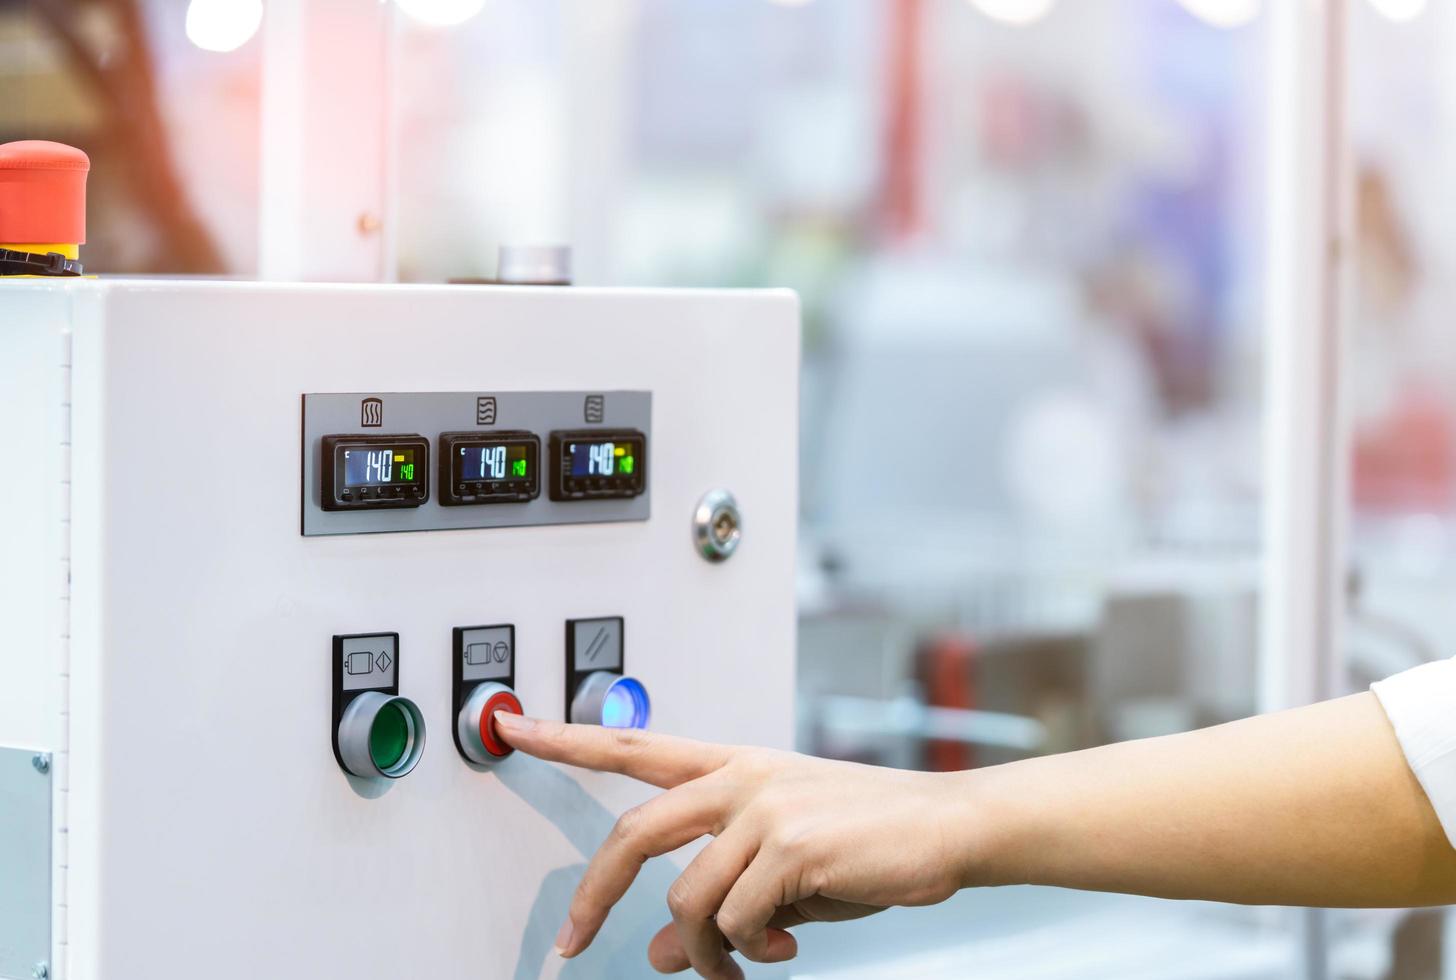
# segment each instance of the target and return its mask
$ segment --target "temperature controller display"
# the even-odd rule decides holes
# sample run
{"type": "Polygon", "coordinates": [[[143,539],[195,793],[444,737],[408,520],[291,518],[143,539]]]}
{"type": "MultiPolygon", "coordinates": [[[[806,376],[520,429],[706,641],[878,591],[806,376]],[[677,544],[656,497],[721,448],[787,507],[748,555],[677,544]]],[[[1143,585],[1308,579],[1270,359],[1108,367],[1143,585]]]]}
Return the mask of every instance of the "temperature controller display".
{"type": "Polygon", "coordinates": [[[506,444],[501,443],[486,446],[460,447],[458,451],[458,468],[457,473],[460,478],[481,481],[521,481],[530,479],[532,467],[529,458],[529,447],[525,444],[506,444]]]}
{"type": "Polygon", "coordinates": [[[646,436],[638,430],[582,430],[552,432],[552,455],[555,468],[551,486],[553,500],[567,500],[635,497],[645,490],[646,436]]]}
{"type": "Polygon", "coordinates": [[[384,447],[379,449],[369,448],[347,448],[343,450],[345,479],[343,484],[347,488],[386,486],[394,484],[413,485],[416,481],[417,462],[415,449],[408,447],[384,447]]]}
{"type": "Polygon", "coordinates": [[[613,441],[571,443],[568,448],[571,455],[570,476],[575,477],[612,477],[619,474],[631,475],[636,467],[636,456],[630,443],[619,444],[613,441]]]}
{"type": "Polygon", "coordinates": [[[441,436],[440,459],[441,504],[451,506],[529,501],[539,495],[540,441],[534,434],[527,432],[496,432],[447,433],[441,436]]]}
{"type": "Polygon", "coordinates": [[[321,507],[327,511],[421,506],[428,497],[428,441],[417,435],[373,436],[332,435],[323,437],[321,507]]]}

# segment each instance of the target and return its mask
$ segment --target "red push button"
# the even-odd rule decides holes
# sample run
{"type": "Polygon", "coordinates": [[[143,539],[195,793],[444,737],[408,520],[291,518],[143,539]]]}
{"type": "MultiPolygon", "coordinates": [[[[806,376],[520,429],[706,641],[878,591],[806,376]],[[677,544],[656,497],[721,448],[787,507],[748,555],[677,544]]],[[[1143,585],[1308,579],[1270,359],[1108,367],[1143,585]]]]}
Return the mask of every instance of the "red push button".
{"type": "Polygon", "coordinates": [[[502,740],[497,733],[494,717],[497,711],[504,711],[517,714],[523,714],[522,706],[516,695],[508,690],[501,690],[492,695],[486,702],[479,720],[479,734],[486,751],[496,758],[504,758],[515,750],[502,740]]]}
{"type": "Polygon", "coordinates": [[[476,685],[469,693],[456,715],[456,739],[458,748],[466,761],[477,766],[486,766],[501,761],[513,753],[514,749],[498,735],[494,721],[495,712],[502,711],[523,714],[521,702],[510,686],[499,681],[485,681],[476,685]]]}

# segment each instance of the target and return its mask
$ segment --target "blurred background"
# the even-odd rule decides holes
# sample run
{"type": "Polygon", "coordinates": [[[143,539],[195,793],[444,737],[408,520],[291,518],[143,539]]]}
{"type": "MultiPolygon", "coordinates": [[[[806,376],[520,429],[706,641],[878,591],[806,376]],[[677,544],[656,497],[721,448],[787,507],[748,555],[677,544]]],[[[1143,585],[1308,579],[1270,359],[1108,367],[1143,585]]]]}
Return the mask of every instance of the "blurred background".
{"type": "MultiPolygon", "coordinates": [[[[1218,723],[1271,707],[1260,650],[1268,342],[1271,248],[1265,218],[1281,192],[1272,176],[1272,0],[268,0],[0,0],[0,140],[45,137],[81,146],[92,155],[88,272],[429,282],[491,278],[500,244],[571,243],[578,285],[794,287],[803,299],[799,747],[815,754],[927,769],[958,769],[1218,723]]],[[[1456,651],[1456,434],[1455,233],[1447,227],[1456,144],[1456,7],[1417,0],[1333,0],[1344,26],[1336,64],[1351,238],[1341,318],[1348,337],[1340,501],[1348,559],[1331,694],[1456,651]]],[[[1444,911],[1308,914],[1027,889],[969,892],[934,910],[892,911],[846,931],[807,931],[795,975],[822,977],[1456,978],[1456,921],[1444,911]]]]}

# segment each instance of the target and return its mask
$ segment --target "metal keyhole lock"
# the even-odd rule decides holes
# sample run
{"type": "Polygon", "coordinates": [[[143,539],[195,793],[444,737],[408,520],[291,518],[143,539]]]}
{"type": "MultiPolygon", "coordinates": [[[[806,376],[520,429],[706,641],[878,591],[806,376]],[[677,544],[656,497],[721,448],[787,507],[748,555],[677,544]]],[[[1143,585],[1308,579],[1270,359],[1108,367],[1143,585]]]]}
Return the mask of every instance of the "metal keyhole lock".
{"type": "Polygon", "coordinates": [[[742,518],[735,498],[727,490],[717,489],[705,494],[694,511],[693,530],[696,550],[706,561],[721,562],[732,556],[742,539],[742,518]]]}

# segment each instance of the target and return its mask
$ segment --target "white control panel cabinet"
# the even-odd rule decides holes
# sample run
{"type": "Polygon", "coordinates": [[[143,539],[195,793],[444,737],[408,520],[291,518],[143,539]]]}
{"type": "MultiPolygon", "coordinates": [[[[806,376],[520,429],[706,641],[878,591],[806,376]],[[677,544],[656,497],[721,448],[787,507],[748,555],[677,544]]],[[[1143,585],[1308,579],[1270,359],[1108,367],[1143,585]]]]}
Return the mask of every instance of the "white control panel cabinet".
{"type": "Polygon", "coordinates": [[[654,731],[787,748],[792,742],[799,326],[792,293],[0,280],[0,887],[0,977],[94,980],[642,977],[647,938],[664,922],[671,863],[651,861],[588,955],[563,966],[550,951],[583,865],[620,813],[652,792],[627,780],[545,764],[515,753],[470,722],[487,704],[560,719],[575,711],[629,725],[649,711],[654,731]]]}

